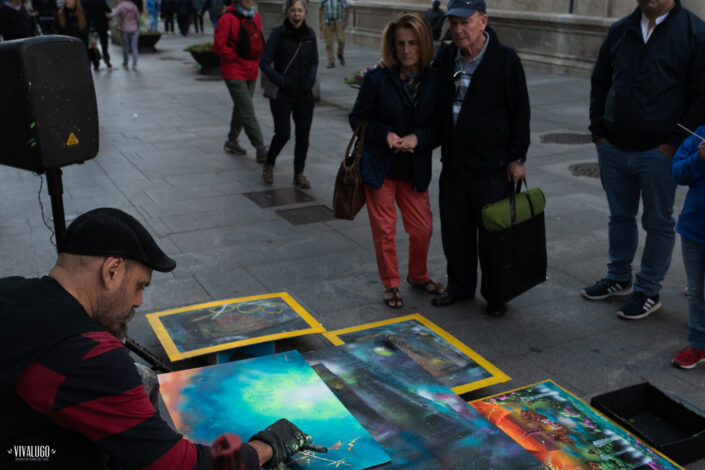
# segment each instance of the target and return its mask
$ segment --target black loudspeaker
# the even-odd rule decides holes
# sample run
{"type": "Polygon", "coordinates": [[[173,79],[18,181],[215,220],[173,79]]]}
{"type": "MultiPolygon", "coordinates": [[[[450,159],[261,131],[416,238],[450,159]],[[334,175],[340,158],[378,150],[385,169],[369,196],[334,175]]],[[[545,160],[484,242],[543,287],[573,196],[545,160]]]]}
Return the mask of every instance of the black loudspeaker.
{"type": "Polygon", "coordinates": [[[64,36],[50,35],[0,43],[0,164],[42,173],[49,169],[59,168],[70,164],[83,162],[96,156],[99,148],[99,126],[95,90],[85,45],[78,39],[64,36]]]}

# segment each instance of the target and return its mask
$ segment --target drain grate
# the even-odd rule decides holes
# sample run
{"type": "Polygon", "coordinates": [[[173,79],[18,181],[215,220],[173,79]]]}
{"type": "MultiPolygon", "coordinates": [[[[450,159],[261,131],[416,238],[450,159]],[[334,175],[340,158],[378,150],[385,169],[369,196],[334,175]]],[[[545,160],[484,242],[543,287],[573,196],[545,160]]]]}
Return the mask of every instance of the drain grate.
{"type": "Polygon", "coordinates": [[[321,205],[314,205],[301,208],[297,208],[277,211],[277,214],[294,225],[301,225],[313,223],[329,221],[334,219],[332,210],[325,206],[321,205]]]}
{"type": "Polygon", "coordinates": [[[288,187],[277,189],[243,193],[243,195],[250,199],[261,207],[266,208],[275,206],[288,205],[315,201],[315,198],[295,187],[288,187]]]}
{"type": "Polygon", "coordinates": [[[582,176],[596,178],[600,178],[600,172],[598,163],[592,162],[588,163],[581,163],[570,165],[569,170],[573,176],[582,176]]]}
{"type": "Polygon", "coordinates": [[[197,81],[222,81],[221,77],[219,76],[205,76],[203,77],[198,77],[194,79],[197,81]]]}
{"type": "Polygon", "coordinates": [[[592,138],[590,134],[568,133],[550,133],[542,135],[540,139],[542,143],[567,144],[587,144],[592,143],[592,138]]]}
{"type": "Polygon", "coordinates": [[[160,57],[157,59],[164,61],[181,61],[182,59],[183,58],[179,57],[163,56],[165,57],[160,57]]]}

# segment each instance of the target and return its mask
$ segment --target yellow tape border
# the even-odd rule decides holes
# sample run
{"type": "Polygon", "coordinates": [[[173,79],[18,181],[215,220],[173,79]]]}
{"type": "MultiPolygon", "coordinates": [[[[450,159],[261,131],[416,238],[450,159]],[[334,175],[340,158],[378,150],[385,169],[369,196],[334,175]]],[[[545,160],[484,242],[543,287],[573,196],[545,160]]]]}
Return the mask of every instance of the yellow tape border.
{"type": "Polygon", "coordinates": [[[453,392],[459,395],[468,392],[511,380],[507,375],[476,352],[446,331],[439,326],[435,324],[419,313],[407,315],[395,318],[341,329],[323,333],[323,336],[336,346],[345,344],[340,336],[348,333],[361,331],[397,323],[415,320],[422,324],[446,341],[486,370],[493,375],[484,379],[451,388],[453,392]]]}
{"type": "Polygon", "coordinates": [[[166,352],[172,362],[215,352],[256,344],[315,333],[322,333],[326,331],[324,327],[295,300],[287,292],[266,294],[215,301],[182,307],[146,314],[146,318],[166,352]],[[279,333],[235,341],[188,351],[180,352],[164,326],[161,317],[199,309],[209,308],[221,305],[265,299],[280,298],[292,308],[311,328],[306,329],[279,333]]]}

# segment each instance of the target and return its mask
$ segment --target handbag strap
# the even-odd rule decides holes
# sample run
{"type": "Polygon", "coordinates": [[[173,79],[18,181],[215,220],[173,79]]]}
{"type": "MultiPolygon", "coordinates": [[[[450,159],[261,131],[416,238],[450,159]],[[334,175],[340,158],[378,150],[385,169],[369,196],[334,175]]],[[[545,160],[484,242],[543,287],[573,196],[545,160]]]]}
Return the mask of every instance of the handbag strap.
{"type": "Polygon", "coordinates": [[[303,43],[304,42],[299,42],[299,43],[295,52],[290,60],[282,73],[282,76],[284,76],[292,64],[299,52],[303,43]]]}
{"type": "MultiPolygon", "coordinates": [[[[522,182],[528,191],[528,184],[524,178],[517,183],[516,187],[516,191],[511,194],[510,199],[510,218],[512,226],[516,224],[516,195],[520,194],[522,182]]],[[[535,213],[531,199],[528,195],[526,199],[527,199],[531,213],[532,218],[535,217],[535,213]]]]}
{"type": "Polygon", "coordinates": [[[355,129],[353,134],[348,144],[345,154],[344,160],[350,157],[355,157],[355,159],[361,158],[364,145],[365,132],[368,120],[364,119],[358,123],[355,129]],[[359,139],[359,144],[353,149],[356,151],[356,155],[351,155],[350,152],[357,139],[359,139]]]}

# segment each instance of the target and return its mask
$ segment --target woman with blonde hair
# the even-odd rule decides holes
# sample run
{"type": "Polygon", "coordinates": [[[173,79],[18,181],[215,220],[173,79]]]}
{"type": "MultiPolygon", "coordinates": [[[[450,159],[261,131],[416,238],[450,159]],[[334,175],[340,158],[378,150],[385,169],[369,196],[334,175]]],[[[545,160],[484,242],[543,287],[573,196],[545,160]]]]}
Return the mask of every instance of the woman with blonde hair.
{"type": "Polygon", "coordinates": [[[65,0],[64,4],[58,14],[58,30],[59,34],[75,37],[84,42],[87,51],[88,45],[89,32],[85,14],[80,0],[65,0]]]}
{"type": "Polygon", "coordinates": [[[438,109],[437,90],[441,83],[438,73],[429,66],[433,57],[432,34],[425,19],[418,13],[403,13],[387,24],[382,36],[382,55],[385,67],[371,70],[365,76],[349,120],[351,126],[354,130],[363,119],[367,121],[361,171],[365,189],[367,207],[374,243],[379,274],[385,289],[384,302],[390,308],[403,308],[403,303],[399,288],[400,282],[395,244],[397,205],[401,213],[404,227],[409,236],[409,256],[407,281],[411,286],[436,296],[446,291],[442,284],[430,278],[427,268],[427,256],[432,230],[432,217],[427,189],[431,179],[432,149],[438,145],[439,130],[435,119],[438,109]]]}

